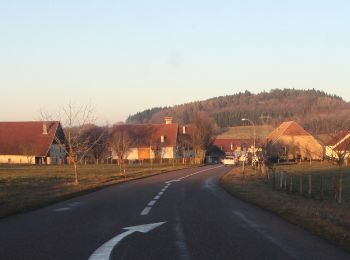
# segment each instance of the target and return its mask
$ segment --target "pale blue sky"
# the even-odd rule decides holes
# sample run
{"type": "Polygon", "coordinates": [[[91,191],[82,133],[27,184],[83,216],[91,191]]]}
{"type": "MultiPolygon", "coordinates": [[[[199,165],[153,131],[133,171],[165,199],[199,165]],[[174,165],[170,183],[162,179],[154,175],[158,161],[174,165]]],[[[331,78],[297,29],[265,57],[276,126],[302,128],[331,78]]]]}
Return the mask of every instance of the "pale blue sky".
{"type": "Polygon", "coordinates": [[[315,88],[341,96],[349,102],[350,95],[350,0],[288,0],[200,1],[180,0],[176,1],[58,0],[26,1],[12,0],[0,2],[0,85],[1,91],[0,120],[37,120],[40,107],[52,110],[70,101],[85,103],[90,101],[94,104],[100,122],[107,121],[111,123],[125,119],[128,115],[150,107],[170,105],[235,93],[247,89],[254,93],[273,88],[315,88]]]}

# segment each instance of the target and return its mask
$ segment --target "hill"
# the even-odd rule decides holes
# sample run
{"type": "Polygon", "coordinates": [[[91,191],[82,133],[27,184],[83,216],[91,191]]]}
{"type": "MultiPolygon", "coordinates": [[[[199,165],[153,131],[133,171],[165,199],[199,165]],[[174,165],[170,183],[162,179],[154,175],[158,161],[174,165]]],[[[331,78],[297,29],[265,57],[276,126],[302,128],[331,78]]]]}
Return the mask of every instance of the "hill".
{"type": "Polygon", "coordinates": [[[268,92],[263,92],[256,94],[246,91],[231,95],[217,97],[202,101],[198,101],[171,107],[157,108],[149,109],[134,115],[130,115],[127,119],[127,123],[157,123],[162,122],[165,116],[172,116],[176,122],[186,124],[190,122],[193,114],[199,111],[203,111],[213,118],[221,128],[243,125],[241,119],[244,117],[251,119],[258,125],[269,124],[275,126],[284,121],[291,120],[297,121],[300,124],[307,130],[315,134],[329,132],[350,127],[350,103],[344,101],[341,97],[313,89],[307,90],[285,89],[275,89],[268,92]]]}

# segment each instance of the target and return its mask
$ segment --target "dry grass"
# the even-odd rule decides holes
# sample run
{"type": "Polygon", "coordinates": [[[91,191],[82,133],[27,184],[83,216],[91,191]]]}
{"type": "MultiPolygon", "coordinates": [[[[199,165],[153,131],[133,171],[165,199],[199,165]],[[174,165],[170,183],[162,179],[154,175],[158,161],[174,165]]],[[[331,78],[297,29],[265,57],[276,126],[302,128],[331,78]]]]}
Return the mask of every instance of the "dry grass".
{"type": "Polygon", "coordinates": [[[153,165],[153,169],[148,165],[132,165],[127,168],[127,178],[119,173],[119,167],[116,165],[86,165],[78,167],[79,185],[74,185],[74,171],[72,167],[67,165],[61,166],[33,166],[11,165],[0,165],[0,218],[17,213],[23,212],[45,206],[51,203],[66,199],[103,187],[113,184],[163,173],[172,170],[185,168],[185,165],[153,165]]]}
{"type": "MultiPolygon", "coordinates": [[[[300,226],[309,231],[326,239],[332,243],[350,251],[350,178],[347,176],[350,172],[350,168],[344,168],[345,177],[344,188],[344,202],[340,205],[335,202],[333,193],[330,193],[321,200],[319,196],[313,196],[309,199],[306,194],[299,194],[298,190],[291,192],[284,190],[274,189],[270,181],[267,181],[265,177],[260,177],[255,175],[253,169],[247,169],[243,181],[241,169],[235,168],[221,179],[222,186],[230,193],[242,199],[253,203],[275,213],[291,222],[300,226]]],[[[311,174],[316,186],[317,179],[318,181],[321,175],[337,175],[338,167],[325,163],[314,163],[311,166],[305,163],[301,165],[286,165],[278,166],[277,171],[282,170],[291,174],[298,175],[302,174],[307,175],[311,174]]]]}

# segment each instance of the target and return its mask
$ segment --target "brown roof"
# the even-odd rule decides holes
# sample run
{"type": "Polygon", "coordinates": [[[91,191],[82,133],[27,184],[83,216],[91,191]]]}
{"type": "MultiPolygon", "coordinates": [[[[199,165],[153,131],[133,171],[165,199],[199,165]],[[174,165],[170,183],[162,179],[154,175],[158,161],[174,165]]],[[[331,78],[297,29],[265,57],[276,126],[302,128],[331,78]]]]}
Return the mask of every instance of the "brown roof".
{"type": "Polygon", "coordinates": [[[350,132],[346,131],[342,131],[338,132],[338,133],[334,135],[329,135],[332,137],[331,140],[329,140],[326,144],[329,146],[333,146],[340,142],[343,139],[348,135],[350,134],[350,132]]]}
{"type": "Polygon", "coordinates": [[[254,140],[252,139],[215,139],[213,143],[213,145],[217,146],[218,147],[222,150],[226,152],[231,152],[235,150],[237,149],[235,148],[242,146],[243,144],[249,147],[250,147],[254,144],[254,140]],[[231,143],[232,145],[232,151],[231,148],[231,143]]]}
{"type": "Polygon", "coordinates": [[[307,132],[306,132],[304,128],[303,128],[297,123],[293,121],[289,121],[283,123],[274,130],[273,131],[270,135],[268,135],[267,139],[272,141],[273,142],[274,142],[282,136],[300,136],[311,135],[307,132]]]}
{"type": "Polygon", "coordinates": [[[350,149],[350,132],[346,131],[341,131],[334,136],[332,140],[331,140],[326,144],[329,146],[336,146],[332,149],[339,151],[349,151],[350,149]]]}
{"type": "Polygon", "coordinates": [[[132,146],[140,148],[141,147],[157,146],[158,145],[162,147],[175,147],[177,144],[178,124],[132,124],[128,125],[117,125],[113,128],[123,128],[130,136],[133,142],[132,146]],[[161,136],[164,136],[164,141],[165,142],[161,143],[161,136]]]}
{"type": "Polygon", "coordinates": [[[0,154],[5,155],[33,155],[43,157],[47,156],[47,154],[56,134],[58,127],[61,127],[59,121],[52,121],[46,122],[48,134],[43,134],[43,121],[34,121],[32,122],[0,122],[0,154]]]}
{"type": "Polygon", "coordinates": [[[342,151],[350,151],[350,135],[348,136],[341,141],[341,143],[340,143],[336,146],[335,150],[342,151]]]}

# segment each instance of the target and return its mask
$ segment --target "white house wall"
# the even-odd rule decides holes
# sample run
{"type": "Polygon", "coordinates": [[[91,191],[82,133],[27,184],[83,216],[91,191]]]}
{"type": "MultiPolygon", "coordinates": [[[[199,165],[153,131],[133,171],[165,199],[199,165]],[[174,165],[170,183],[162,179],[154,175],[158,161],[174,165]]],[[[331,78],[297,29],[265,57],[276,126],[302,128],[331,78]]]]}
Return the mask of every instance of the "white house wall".
{"type": "Polygon", "coordinates": [[[161,150],[161,157],[164,159],[170,159],[174,158],[174,147],[163,147],[161,150]]]}
{"type": "Polygon", "coordinates": [[[35,164],[35,156],[31,156],[15,155],[0,155],[0,163],[4,163],[19,164],[35,164]]]}
{"type": "MultiPolygon", "coordinates": [[[[160,156],[164,159],[170,159],[174,158],[175,153],[174,150],[175,150],[174,147],[165,147],[161,148],[160,156]]],[[[138,160],[139,158],[139,153],[138,148],[130,148],[125,155],[125,158],[128,160],[138,160]]],[[[152,150],[150,154],[151,159],[155,159],[155,151],[152,150]]],[[[118,159],[118,157],[113,149],[112,154],[113,159],[118,159]]]]}

